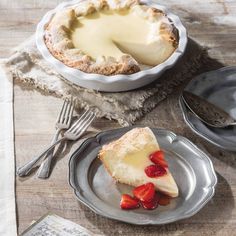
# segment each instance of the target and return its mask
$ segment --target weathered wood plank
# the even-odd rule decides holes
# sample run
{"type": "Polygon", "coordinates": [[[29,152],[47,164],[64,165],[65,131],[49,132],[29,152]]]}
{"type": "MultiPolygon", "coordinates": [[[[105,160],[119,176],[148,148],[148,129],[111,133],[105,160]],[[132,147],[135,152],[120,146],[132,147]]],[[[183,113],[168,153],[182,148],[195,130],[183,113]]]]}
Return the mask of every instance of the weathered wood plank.
{"type": "MultiPolygon", "coordinates": [[[[72,220],[97,233],[108,235],[218,235],[235,235],[236,225],[236,211],[234,207],[236,195],[236,157],[234,153],[225,152],[194,135],[184,122],[178,106],[178,97],[179,91],[177,91],[158,106],[154,111],[150,113],[140,122],[155,127],[164,127],[185,136],[197,144],[202,146],[212,155],[212,159],[218,174],[219,182],[215,196],[205,208],[193,217],[176,223],[157,227],[153,226],[139,227],[113,221],[96,215],[76,200],[68,184],[68,158],[78,144],[73,145],[69,153],[63,158],[59,156],[51,178],[45,181],[37,179],[34,175],[22,180],[17,178],[16,184],[18,228],[20,233],[29,225],[31,221],[37,219],[47,212],[50,211],[72,220]]],[[[186,25],[190,36],[203,45],[208,46],[211,55],[227,65],[235,65],[236,31],[234,15],[236,11],[236,1],[217,1],[213,0],[203,1],[196,0],[186,1],[181,0],[177,2],[173,0],[167,1],[162,0],[158,3],[166,5],[179,15],[186,25]]],[[[16,85],[14,89],[15,97],[14,107],[15,119],[15,131],[16,165],[20,165],[42,150],[42,147],[48,144],[54,131],[54,122],[61,104],[59,99],[51,97],[46,97],[37,92],[25,90],[16,85]]],[[[37,23],[46,11],[56,6],[60,1],[43,1],[17,0],[13,1],[3,0],[0,3],[0,59],[10,55],[10,50],[24,40],[34,32],[37,23]]],[[[108,129],[118,127],[117,123],[103,119],[95,121],[94,126],[99,129],[108,129]]]]}

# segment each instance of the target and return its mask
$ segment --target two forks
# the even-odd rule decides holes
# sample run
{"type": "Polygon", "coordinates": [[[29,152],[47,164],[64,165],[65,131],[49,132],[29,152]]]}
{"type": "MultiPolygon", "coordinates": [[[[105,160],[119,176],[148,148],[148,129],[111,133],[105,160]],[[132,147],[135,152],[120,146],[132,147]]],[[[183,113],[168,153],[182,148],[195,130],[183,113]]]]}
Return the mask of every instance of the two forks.
{"type": "Polygon", "coordinates": [[[21,167],[17,170],[17,174],[22,177],[27,175],[38,162],[47,154],[39,169],[38,177],[43,178],[48,178],[50,170],[50,166],[53,156],[53,151],[55,146],[61,142],[65,140],[77,140],[86,130],[90,125],[95,118],[95,113],[89,110],[85,111],[79,119],[74,123],[70,129],[69,128],[72,119],[74,107],[74,103],[66,99],[63,104],[62,108],[57,120],[56,125],[57,130],[55,134],[51,145],[43,152],[38,156],[34,158],[30,161],[21,167]],[[64,129],[68,129],[62,137],[58,140],[59,133],[64,129]]]}

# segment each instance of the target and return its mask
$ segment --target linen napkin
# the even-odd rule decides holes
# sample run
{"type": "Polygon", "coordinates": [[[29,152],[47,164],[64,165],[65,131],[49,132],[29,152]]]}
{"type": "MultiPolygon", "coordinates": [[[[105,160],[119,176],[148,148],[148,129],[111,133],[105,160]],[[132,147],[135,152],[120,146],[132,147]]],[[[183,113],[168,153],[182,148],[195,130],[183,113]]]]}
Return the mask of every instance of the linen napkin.
{"type": "Polygon", "coordinates": [[[148,112],[155,108],[155,106],[169,95],[175,88],[186,80],[191,78],[205,63],[206,55],[206,50],[204,49],[191,39],[189,39],[187,46],[186,51],[182,57],[173,68],[165,72],[159,80],[145,87],[137,89],[132,91],[115,93],[99,92],[83,88],[70,83],[61,76],[43,59],[36,46],[34,35],[16,49],[14,54],[6,61],[6,67],[11,73],[14,79],[19,82],[26,84],[33,89],[38,89],[46,95],[51,95],[59,97],[67,97],[71,95],[77,99],[77,108],[87,108],[92,107],[97,111],[98,117],[104,117],[117,120],[122,126],[126,126],[132,124],[137,120],[144,116],[148,112]]]}
{"type": "Polygon", "coordinates": [[[16,223],[15,200],[15,170],[14,147],[14,142],[13,119],[13,84],[12,77],[6,73],[2,66],[0,60],[0,235],[8,236],[12,236],[17,235],[16,223]]]}

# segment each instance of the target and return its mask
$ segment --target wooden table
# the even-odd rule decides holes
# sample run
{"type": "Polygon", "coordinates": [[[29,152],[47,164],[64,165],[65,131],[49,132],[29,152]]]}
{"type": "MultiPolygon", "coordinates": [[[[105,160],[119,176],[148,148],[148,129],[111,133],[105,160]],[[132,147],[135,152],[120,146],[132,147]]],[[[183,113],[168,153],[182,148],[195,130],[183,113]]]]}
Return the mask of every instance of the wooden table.
{"type": "MultiPolygon", "coordinates": [[[[163,127],[185,136],[195,143],[205,148],[212,156],[212,160],[218,175],[218,183],[215,196],[199,213],[189,219],[162,226],[144,226],[140,227],[114,221],[98,216],[77,201],[68,183],[68,157],[78,145],[78,143],[69,148],[70,152],[60,154],[56,165],[51,176],[48,180],[41,180],[32,175],[22,180],[16,178],[16,195],[18,230],[20,234],[33,221],[50,211],[78,223],[96,233],[107,235],[187,235],[236,235],[236,210],[234,206],[236,197],[236,157],[235,153],[226,152],[208,143],[191,132],[184,122],[177,101],[179,90],[163,102],[152,112],[147,115],[140,123],[156,127],[163,127]]],[[[168,1],[160,0],[160,4],[166,5],[181,17],[187,28],[190,36],[203,45],[208,46],[210,55],[226,65],[235,65],[236,31],[236,19],[232,17],[236,12],[236,1],[210,0],[168,1]]],[[[15,84],[14,91],[15,134],[16,166],[21,165],[41,150],[49,142],[54,131],[54,122],[62,102],[56,98],[44,96],[38,92],[25,89],[15,84]]],[[[57,5],[61,1],[43,1],[17,0],[13,1],[0,0],[0,58],[10,56],[10,49],[22,42],[35,31],[35,26],[45,12],[57,5]]],[[[94,127],[102,130],[119,127],[116,122],[101,119],[94,122],[94,127]]]]}

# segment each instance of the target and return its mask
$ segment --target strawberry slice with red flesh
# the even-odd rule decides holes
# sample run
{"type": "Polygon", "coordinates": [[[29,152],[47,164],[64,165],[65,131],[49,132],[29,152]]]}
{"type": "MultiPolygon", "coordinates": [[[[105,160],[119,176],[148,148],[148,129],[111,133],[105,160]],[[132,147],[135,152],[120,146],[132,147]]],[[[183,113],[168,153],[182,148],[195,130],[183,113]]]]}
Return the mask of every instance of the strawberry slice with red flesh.
{"type": "Polygon", "coordinates": [[[168,165],[166,161],[164,156],[164,152],[160,150],[157,151],[149,155],[149,158],[154,164],[159,165],[165,168],[168,168],[168,165]]]}
{"type": "Polygon", "coordinates": [[[151,210],[156,209],[158,207],[159,197],[161,197],[157,194],[155,194],[153,199],[151,201],[147,202],[141,202],[141,204],[144,209],[151,210]]]}
{"type": "Polygon", "coordinates": [[[155,192],[155,187],[153,183],[148,183],[141,185],[135,188],[133,191],[134,196],[138,199],[143,202],[149,202],[154,198],[155,192]]]}
{"type": "Polygon", "coordinates": [[[146,175],[151,178],[161,177],[162,176],[166,174],[167,173],[165,168],[159,165],[150,165],[146,167],[144,171],[145,171],[146,175]]]}
{"type": "Polygon", "coordinates": [[[139,200],[127,194],[122,194],[121,200],[120,203],[120,207],[125,210],[134,209],[139,208],[140,205],[139,200]]]}

